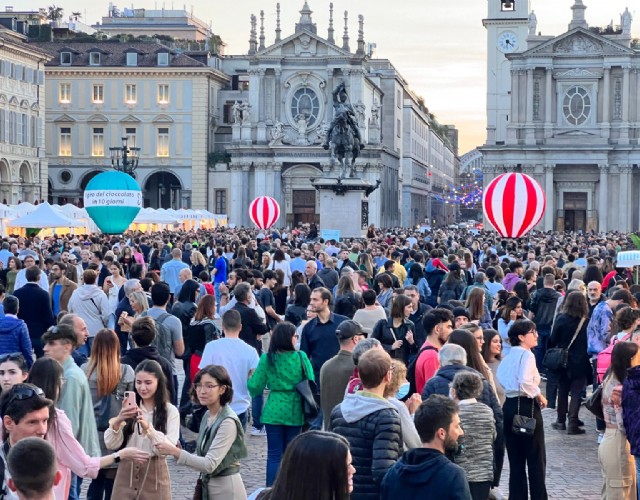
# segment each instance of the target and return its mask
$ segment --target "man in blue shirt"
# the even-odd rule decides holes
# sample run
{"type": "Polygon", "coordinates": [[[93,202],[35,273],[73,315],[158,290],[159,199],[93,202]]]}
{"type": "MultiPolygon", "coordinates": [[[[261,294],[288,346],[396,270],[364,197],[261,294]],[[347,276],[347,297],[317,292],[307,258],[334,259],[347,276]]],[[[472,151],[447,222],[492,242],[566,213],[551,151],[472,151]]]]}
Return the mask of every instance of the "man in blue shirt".
{"type": "Polygon", "coordinates": [[[171,252],[172,259],[161,266],[161,281],[166,282],[169,286],[171,294],[175,295],[177,287],[181,284],[180,277],[180,271],[190,267],[182,261],[182,252],[179,248],[175,248],[171,252]]]}
{"type": "Polygon", "coordinates": [[[217,247],[215,251],[217,257],[216,258],[214,267],[211,272],[214,277],[214,288],[216,299],[216,304],[219,304],[220,300],[220,292],[219,287],[221,283],[226,283],[227,277],[227,262],[224,256],[224,251],[222,247],[217,247]]]}

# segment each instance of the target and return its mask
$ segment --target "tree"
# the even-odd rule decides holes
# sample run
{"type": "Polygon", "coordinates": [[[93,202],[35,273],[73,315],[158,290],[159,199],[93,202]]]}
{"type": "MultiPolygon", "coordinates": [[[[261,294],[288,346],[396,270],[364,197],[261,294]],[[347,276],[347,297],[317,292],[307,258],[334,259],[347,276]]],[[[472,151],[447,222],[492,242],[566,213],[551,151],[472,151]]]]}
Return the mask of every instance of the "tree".
{"type": "Polygon", "coordinates": [[[54,4],[48,7],[47,19],[51,20],[52,21],[56,21],[62,18],[63,16],[63,9],[62,7],[58,7],[54,4]]]}

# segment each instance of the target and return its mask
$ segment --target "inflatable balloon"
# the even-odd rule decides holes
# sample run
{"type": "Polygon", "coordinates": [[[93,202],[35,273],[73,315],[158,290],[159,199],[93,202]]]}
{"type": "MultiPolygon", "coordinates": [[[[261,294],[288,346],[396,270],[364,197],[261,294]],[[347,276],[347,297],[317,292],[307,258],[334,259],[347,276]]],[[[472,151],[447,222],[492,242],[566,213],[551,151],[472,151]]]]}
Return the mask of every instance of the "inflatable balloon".
{"type": "Polygon", "coordinates": [[[96,175],[88,184],[84,193],[84,205],[90,217],[102,232],[108,234],[120,234],[127,229],[142,207],[142,193],[139,185],[130,175],[116,171],[108,171],[96,175]]]}
{"type": "Polygon", "coordinates": [[[483,209],[485,216],[500,235],[504,237],[516,238],[524,236],[542,219],[546,206],[546,198],[541,186],[532,178],[527,175],[519,173],[505,173],[492,180],[484,191],[483,198],[483,209]]]}
{"type": "Polygon", "coordinates": [[[280,208],[276,200],[267,196],[260,196],[252,201],[249,207],[249,215],[253,223],[260,229],[269,229],[275,224],[279,217],[280,213],[280,208]]]}

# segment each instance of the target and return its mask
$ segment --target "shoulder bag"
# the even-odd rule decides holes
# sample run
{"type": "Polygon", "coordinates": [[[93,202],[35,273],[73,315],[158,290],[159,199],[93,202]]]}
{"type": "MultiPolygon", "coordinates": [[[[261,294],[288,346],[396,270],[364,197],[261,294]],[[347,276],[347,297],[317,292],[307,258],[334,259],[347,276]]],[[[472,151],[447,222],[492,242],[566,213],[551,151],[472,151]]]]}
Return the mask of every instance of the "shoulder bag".
{"type": "Polygon", "coordinates": [[[301,353],[298,352],[302,370],[303,380],[302,380],[294,386],[295,389],[301,397],[302,401],[302,407],[304,418],[307,423],[311,423],[318,415],[319,411],[318,407],[313,396],[311,384],[315,384],[308,377],[302,357],[301,353]]]}
{"type": "Polygon", "coordinates": [[[566,368],[568,363],[568,358],[569,350],[574,342],[582,327],[586,318],[582,318],[579,323],[571,341],[567,348],[554,347],[546,351],[543,361],[543,367],[552,371],[558,371],[566,368]]]}
{"type": "MultiPolygon", "coordinates": [[[[517,396],[517,411],[513,418],[511,430],[514,434],[531,437],[534,435],[537,423],[534,417],[534,412],[535,400],[532,400],[531,418],[520,414],[520,402],[521,396],[517,396]]],[[[521,368],[523,357],[527,354],[522,354],[520,361],[520,366],[521,368]]],[[[517,376],[519,375],[519,369],[517,376]]]]}
{"type": "Polygon", "coordinates": [[[600,420],[604,420],[604,415],[602,403],[602,395],[603,387],[605,382],[603,381],[593,392],[591,396],[585,401],[585,407],[600,420]]]}

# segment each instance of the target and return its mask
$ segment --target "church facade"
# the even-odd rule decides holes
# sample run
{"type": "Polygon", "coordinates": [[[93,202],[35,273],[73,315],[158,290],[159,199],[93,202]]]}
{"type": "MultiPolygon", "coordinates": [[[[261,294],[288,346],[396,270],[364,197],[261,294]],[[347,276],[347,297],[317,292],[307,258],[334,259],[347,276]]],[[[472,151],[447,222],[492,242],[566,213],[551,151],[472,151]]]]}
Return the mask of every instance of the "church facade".
{"type": "Polygon", "coordinates": [[[640,47],[636,47],[631,35],[632,17],[628,10],[620,16],[620,27],[595,28],[588,25],[582,0],[574,0],[568,31],[558,36],[544,36],[537,32],[537,19],[527,0],[488,0],[488,18],[483,21],[488,33],[487,110],[487,141],[480,149],[483,156],[484,186],[503,172],[517,171],[529,174],[539,182],[547,195],[547,209],[538,229],[565,231],[631,231],[640,228],[640,209],[634,201],[640,192],[640,47]]]}
{"type": "MultiPolygon", "coordinates": [[[[344,17],[344,34],[340,36],[334,31],[332,10],[326,38],[320,36],[306,1],[293,34],[282,39],[278,11],[275,41],[270,45],[265,44],[264,25],[262,14],[258,33],[257,20],[253,15],[248,54],[227,56],[221,60],[221,69],[231,80],[231,85],[219,92],[215,138],[217,162],[210,167],[211,206],[216,213],[228,213],[230,222],[249,226],[248,205],[254,197],[264,195],[275,197],[281,208],[279,224],[291,226],[319,221],[319,196],[313,186],[313,179],[339,176],[338,167],[332,167],[329,152],[322,148],[333,116],[333,91],[344,81],[364,145],[356,164],[357,176],[374,184],[379,180],[381,186],[368,196],[368,224],[384,227],[422,223],[431,214],[427,198],[432,189],[427,180],[435,174],[446,184],[453,178],[456,160],[452,147],[442,148],[443,140],[432,139],[426,126],[422,138],[439,152],[437,164],[430,169],[429,159],[412,158],[413,149],[406,150],[408,127],[418,120],[408,121],[407,116],[415,116],[406,108],[415,108],[416,98],[408,89],[408,85],[389,60],[372,58],[364,40],[363,17],[358,18],[358,33],[355,41],[349,37],[347,12],[344,17]]],[[[336,217],[354,216],[336,213],[336,217]]]]}

